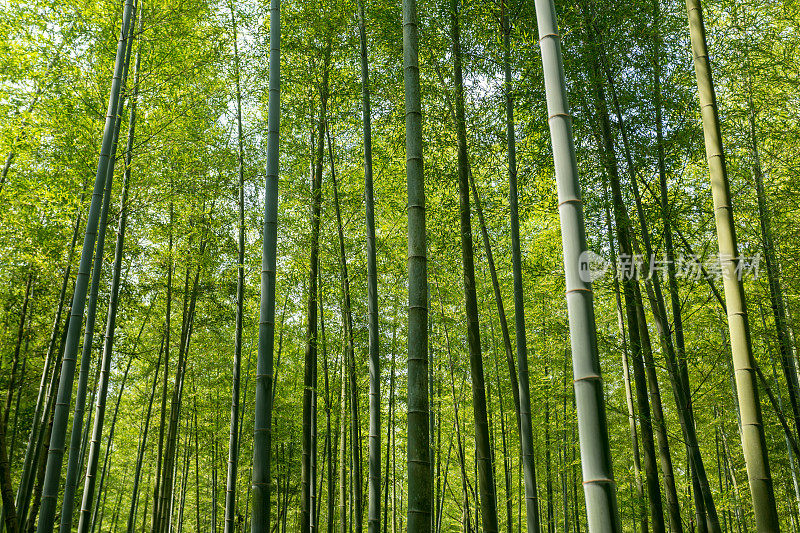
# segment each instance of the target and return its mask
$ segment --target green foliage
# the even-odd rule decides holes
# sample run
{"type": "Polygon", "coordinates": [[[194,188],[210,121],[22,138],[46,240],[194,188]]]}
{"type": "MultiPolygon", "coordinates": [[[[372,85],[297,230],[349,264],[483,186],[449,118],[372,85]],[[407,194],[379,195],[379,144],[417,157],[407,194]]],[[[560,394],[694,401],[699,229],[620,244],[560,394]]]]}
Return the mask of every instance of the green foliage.
{"type": "MultiPolygon", "coordinates": [[[[133,472],[164,326],[169,234],[174,235],[173,352],[177,353],[187,275],[202,267],[179,428],[177,488],[182,486],[184,446],[190,449],[183,527],[188,531],[208,530],[214,515],[222,524],[236,302],[237,175],[232,27],[226,2],[145,0],[141,80],[121,296],[108,405],[113,406],[126,363],[134,358],[120,407],[103,499],[104,528],[129,509],[133,472]]],[[[7,433],[13,488],[18,482],[76,213],[85,215],[99,147],[121,15],[120,1],[58,3],[45,0],[0,1],[0,152],[14,157],[0,191],[0,392],[8,392],[27,275],[34,277],[7,433]]],[[[288,497],[287,530],[294,530],[300,498],[301,407],[310,229],[310,179],[323,49],[331,42],[329,123],[334,148],[352,296],[357,376],[362,412],[367,404],[367,297],[360,84],[356,3],[283,1],[281,150],[275,350],[282,335],[273,421],[274,522],[288,497]]],[[[742,255],[763,255],[750,150],[748,95],[753,94],[766,193],[791,331],[800,312],[800,247],[798,243],[800,84],[797,67],[800,8],[794,1],[706,1],[706,20],[742,255]]],[[[521,232],[534,433],[540,500],[546,502],[545,446],[551,449],[556,531],[585,518],[572,396],[560,232],[533,1],[509,1],[519,174],[521,232]],[[545,442],[545,405],[549,411],[549,442],[545,442]]],[[[476,490],[473,428],[459,242],[455,130],[445,101],[453,95],[447,5],[425,0],[418,3],[430,286],[430,355],[433,362],[434,494],[444,498],[442,530],[460,531],[464,507],[455,429],[456,404],[469,486],[476,490]]],[[[366,2],[370,63],[381,353],[383,453],[387,452],[389,368],[396,361],[395,468],[389,467],[389,522],[396,508],[398,526],[405,524],[407,240],[401,14],[399,3],[366,2]]],[[[679,281],[698,437],[718,509],[731,530],[739,506],[749,527],[753,521],[732,389],[726,318],[704,279],[679,281]]],[[[513,311],[502,61],[498,2],[462,3],[466,122],[472,169],[484,208],[510,325],[513,311]]],[[[237,513],[248,517],[263,207],[269,41],[267,2],[236,2],[243,90],[246,233],[242,405],[244,412],[239,457],[237,513]]],[[[661,51],[669,214],[679,255],[690,255],[678,233],[706,260],[716,253],[716,235],[683,2],[662,4],[661,51]]],[[[652,78],[652,2],[604,4],[596,20],[622,107],[656,254],[663,253],[652,78]]],[[[576,4],[557,1],[590,249],[609,258],[603,181],[582,16],[576,4]]],[[[525,493],[519,478],[519,438],[492,290],[475,216],[476,275],[501,530],[506,530],[504,497],[518,505],[525,493]],[[512,477],[510,496],[504,486],[501,401],[512,477]]],[[[636,496],[621,363],[622,346],[610,273],[595,283],[595,310],[621,519],[626,531],[634,531],[636,496]]],[[[342,338],[341,284],[328,158],[324,163],[320,264],[334,459],[338,463],[342,338]]],[[[771,405],[762,394],[768,448],[782,527],[798,526],[797,505],[783,433],[771,405]]],[[[684,522],[694,520],[686,456],[652,313],[647,309],[684,522]]],[[[758,279],[745,279],[755,357],[769,380],[778,349],[764,268],[758,279]]],[[[146,449],[137,523],[151,510],[157,446],[159,385],[146,449]]],[[[93,362],[99,359],[114,248],[107,237],[93,362]]],[[[318,388],[319,474],[326,435],[321,346],[318,388]]],[[[109,227],[115,227],[122,179],[115,179],[109,227]]],[[[622,191],[632,214],[634,200],[625,174],[622,191]]],[[[771,383],[788,405],[785,382],[771,383]]],[[[363,450],[367,444],[367,417],[362,415],[363,450]]],[[[624,168],[621,139],[617,139],[619,166],[624,168]]],[[[471,520],[479,515],[470,491],[471,520]]],[[[169,390],[174,385],[174,360],[170,362],[169,390]]]]}

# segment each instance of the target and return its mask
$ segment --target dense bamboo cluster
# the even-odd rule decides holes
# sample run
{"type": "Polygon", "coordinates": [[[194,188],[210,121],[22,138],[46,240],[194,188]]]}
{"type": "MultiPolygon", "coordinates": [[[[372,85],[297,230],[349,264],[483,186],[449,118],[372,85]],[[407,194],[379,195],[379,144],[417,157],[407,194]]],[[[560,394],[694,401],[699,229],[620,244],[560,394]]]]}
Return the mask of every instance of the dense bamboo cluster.
{"type": "Polygon", "coordinates": [[[69,6],[36,0],[0,4],[0,147],[5,155],[0,180],[0,533],[140,532],[369,533],[548,532],[800,532],[800,393],[795,315],[800,311],[795,176],[800,165],[796,43],[800,36],[800,8],[789,2],[635,0],[624,5],[550,0],[387,4],[362,0],[342,3],[104,0],[93,5],[69,6]]]}

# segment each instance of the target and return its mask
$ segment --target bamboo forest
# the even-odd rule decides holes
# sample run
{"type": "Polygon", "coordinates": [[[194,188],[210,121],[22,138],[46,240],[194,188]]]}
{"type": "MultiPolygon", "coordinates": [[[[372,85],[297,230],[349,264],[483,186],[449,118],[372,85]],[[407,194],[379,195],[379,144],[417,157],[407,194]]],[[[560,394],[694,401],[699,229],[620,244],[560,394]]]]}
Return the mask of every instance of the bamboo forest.
{"type": "Polygon", "coordinates": [[[239,0],[0,0],[0,533],[617,533],[800,533],[800,219],[800,83],[800,1],[796,0],[239,0]]]}

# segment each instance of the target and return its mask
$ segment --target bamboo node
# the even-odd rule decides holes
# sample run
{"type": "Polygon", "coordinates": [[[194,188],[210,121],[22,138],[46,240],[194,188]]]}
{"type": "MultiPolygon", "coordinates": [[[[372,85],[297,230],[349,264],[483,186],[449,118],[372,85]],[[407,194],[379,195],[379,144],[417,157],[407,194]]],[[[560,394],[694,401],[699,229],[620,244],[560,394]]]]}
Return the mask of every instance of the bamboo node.
{"type": "Polygon", "coordinates": [[[613,479],[607,478],[595,478],[597,479],[584,480],[582,483],[583,485],[592,484],[613,484],[615,483],[613,479]]]}
{"type": "Polygon", "coordinates": [[[563,117],[571,121],[572,117],[570,114],[566,113],[555,113],[548,116],[548,122],[553,119],[559,117],[563,117]]]}
{"type": "Polygon", "coordinates": [[[587,288],[572,288],[574,289],[569,289],[565,291],[565,294],[569,294],[575,292],[582,292],[591,293],[592,291],[591,289],[587,288]]]}
{"type": "Polygon", "coordinates": [[[580,204],[582,203],[581,199],[576,197],[577,198],[574,198],[563,200],[559,202],[557,207],[560,208],[562,205],[572,203],[580,204]]]}

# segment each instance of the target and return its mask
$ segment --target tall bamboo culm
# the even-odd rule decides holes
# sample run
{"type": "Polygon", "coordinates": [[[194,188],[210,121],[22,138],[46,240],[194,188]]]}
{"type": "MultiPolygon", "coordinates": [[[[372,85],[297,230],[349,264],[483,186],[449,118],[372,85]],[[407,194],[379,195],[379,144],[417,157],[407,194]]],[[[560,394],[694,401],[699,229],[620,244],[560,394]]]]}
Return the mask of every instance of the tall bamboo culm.
{"type": "Polygon", "coordinates": [[[608,434],[602,382],[598,353],[591,284],[581,278],[579,270],[580,256],[587,248],[570,112],[567,99],[560,40],[557,24],[555,8],[552,0],[536,0],[535,4],[542,60],[559,203],[573,369],[584,489],[589,532],[617,532],[622,528],[619,520],[608,434]]]}
{"type": "Polygon", "coordinates": [[[514,107],[510,53],[510,39],[511,25],[506,4],[507,0],[502,0],[501,5],[502,11],[503,47],[508,164],[510,219],[512,250],[512,263],[514,290],[514,307],[516,356],[518,369],[519,411],[519,426],[520,444],[525,487],[526,524],[528,533],[540,532],[539,506],[533,445],[533,433],[530,396],[530,382],[528,366],[528,354],[525,324],[524,303],[518,209],[516,146],[514,119],[514,107]]]}
{"type": "Polygon", "coordinates": [[[54,416],[41,502],[40,516],[37,527],[37,533],[52,533],[53,529],[63,463],[64,451],[78,347],[84,314],[89,277],[93,262],[93,255],[108,169],[109,156],[114,138],[115,125],[124,68],[129,27],[134,9],[133,0],[127,0],[124,4],[120,36],[117,49],[115,63],[98,164],[88,216],[68,327],[54,416]]]}
{"type": "MultiPolygon", "coordinates": [[[[107,322],[101,366],[101,375],[95,411],[94,424],[88,454],[84,488],[79,516],[78,532],[88,533],[93,524],[91,510],[93,506],[98,464],[102,438],[111,365],[113,353],[118,305],[119,301],[126,230],[128,215],[128,199],[131,176],[131,163],[135,131],[137,97],[138,99],[139,69],[142,58],[138,49],[134,74],[134,87],[130,103],[130,114],[127,143],[124,158],[124,173],[123,186],[120,204],[120,216],[118,225],[112,281],[108,307],[107,322]]],[[[109,448],[107,448],[104,467],[98,494],[102,491],[102,486],[105,475],[109,448]]],[[[124,386],[123,379],[114,416],[115,421],[124,386]]],[[[139,9],[138,34],[142,29],[142,10],[139,9]]],[[[109,447],[112,441],[114,426],[113,422],[108,439],[109,447]]],[[[129,61],[132,47],[132,38],[127,51],[129,61]]],[[[118,120],[121,120],[122,106],[120,105],[118,120]]],[[[125,379],[130,366],[130,362],[125,372],[125,379]]],[[[138,46],[141,48],[141,39],[138,46]]]]}
{"type": "Polygon", "coordinates": [[[254,451],[252,476],[253,508],[251,519],[251,533],[265,533],[269,532],[271,479],[271,432],[273,361],[275,322],[275,295],[279,157],[280,85],[280,0],[270,0],[270,42],[268,124],[265,206],[263,238],[258,351],[256,375],[256,407],[254,415],[254,451]]]}
{"type": "Polygon", "coordinates": [[[244,249],[245,245],[244,210],[244,174],[243,161],[244,153],[243,144],[240,69],[238,46],[238,34],[236,16],[234,5],[230,5],[233,30],[237,115],[237,140],[238,200],[238,239],[237,262],[236,319],[231,396],[231,412],[225,502],[224,533],[233,533],[235,529],[236,509],[236,488],[238,469],[240,390],[240,380],[242,343],[244,292],[244,249]]]}
{"type": "Polygon", "coordinates": [[[475,284],[474,257],[472,239],[469,180],[470,169],[466,128],[460,37],[460,14],[461,6],[459,0],[451,0],[451,29],[455,98],[455,121],[457,140],[460,227],[467,334],[467,342],[469,350],[475,436],[475,455],[480,501],[480,510],[483,530],[487,533],[497,533],[498,523],[493,458],[487,411],[487,399],[481,345],[477,298],[475,284]]]}
{"type": "Polygon", "coordinates": [[[407,531],[415,533],[430,533],[432,524],[432,477],[430,466],[427,330],[428,314],[428,300],[425,200],[423,170],[421,93],[419,77],[418,46],[417,0],[403,0],[403,64],[406,130],[406,168],[408,203],[408,361],[407,387],[408,391],[407,458],[408,493],[407,506],[407,531]]]}
{"type": "Polygon", "coordinates": [[[743,281],[740,275],[740,260],[734,223],[731,199],[716,99],[708,52],[701,4],[700,0],[686,0],[693,57],[698,88],[707,160],[709,168],[720,257],[723,274],[723,283],[731,343],[731,349],[741,416],[741,437],[749,483],[753,500],[757,532],[776,532],[780,529],[771,477],[758,393],[743,281]]]}
{"type": "Polygon", "coordinates": [[[368,63],[365,13],[364,4],[365,0],[358,0],[361,71],[362,75],[362,105],[363,127],[366,236],[369,331],[369,442],[368,489],[368,533],[380,533],[381,449],[380,435],[381,427],[380,386],[379,329],[374,206],[370,97],[369,67],[368,63]]]}
{"type": "MultiPolygon", "coordinates": [[[[92,358],[100,283],[102,276],[108,216],[113,185],[113,181],[119,135],[126,96],[126,86],[132,50],[133,37],[126,38],[126,48],[123,66],[120,92],[113,130],[113,135],[106,173],[106,182],[96,238],[96,248],[89,289],[83,343],[79,368],[78,385],[70,439],[66,477],[62,502],[62,511],[60,521],[60,533],[70,533],[73,525],[74,504],[77,491],[79,473],[88,445],[91,416],[91,406],[85,418],[87,387],[92,358]]],[[[97,384],[100,374],[101,363],[98,362],[94,388],[90,405],[95,401],[98,389],[97,384]]],[[[137,9],[137,1],[135,0],[131,20],[137,9]]]]}

